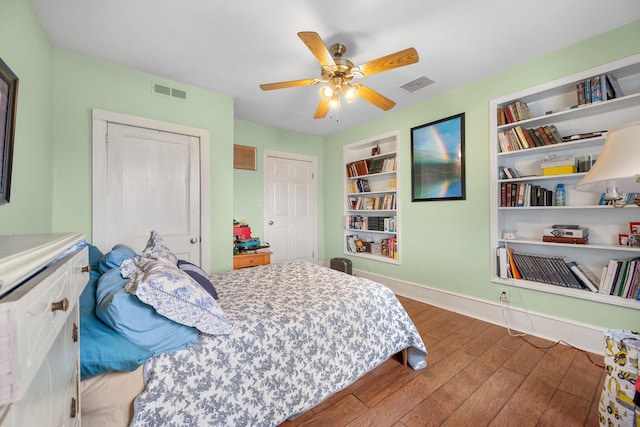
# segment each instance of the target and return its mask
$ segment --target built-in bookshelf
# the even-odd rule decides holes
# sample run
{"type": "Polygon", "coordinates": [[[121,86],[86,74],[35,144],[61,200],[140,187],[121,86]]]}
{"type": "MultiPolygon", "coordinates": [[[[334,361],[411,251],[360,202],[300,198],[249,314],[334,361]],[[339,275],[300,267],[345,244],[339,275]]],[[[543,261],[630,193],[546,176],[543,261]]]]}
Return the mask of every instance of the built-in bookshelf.
{"type": "Polygon", "coordinates": [[[549,266],[558,259],[569,263],[569,269],[579,267],[582,273],[599,283],[605,276],[611,260],[630,260],[640,256],[640,248],[620,244],[619,235],[629,233],[630,223],[640,221],[640,209],[634,205],[618,209],[604,203],[600,194],[576,191],[575,187],[595,162],[605,142],[607,131],[640,120],[640,54],[495,99],[490,102],[491,174],[491,250],[495,255],[492,282],[640,309],[640,300],[594,291],[571,280],[554,284],[544,281],[536,257],[542,257],[549,266]],[[564,243],[547,235],[554,225],[579,225],[585,232],[587,238],[573,239],[574,243],[564,243]],[[527,262],[527,278],[512,268],[513,254],[522,262],[527,262]],[[558,184],[563,184],[565,192],[565,205],[557,205],[553,196],[558,184]]]}
{"type": "Polygon", "coordinates": [[[343,148],[344,174],[344,225],[343,229],[344,251],[346,255],[399,264],[400,260],[398,214],[399,210],[397,169],[398,165],[398,133],[391,133],[347,145],[343,148]]]}

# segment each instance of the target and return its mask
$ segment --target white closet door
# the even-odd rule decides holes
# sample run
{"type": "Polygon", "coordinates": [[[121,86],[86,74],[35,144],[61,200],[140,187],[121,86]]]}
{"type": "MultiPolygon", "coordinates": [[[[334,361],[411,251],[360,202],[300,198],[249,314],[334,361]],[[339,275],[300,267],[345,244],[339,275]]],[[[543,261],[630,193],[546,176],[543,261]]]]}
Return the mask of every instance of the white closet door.
{"type": "Polygon", "coordinates": [[[137,251],[143,250],[151,230],[156,230],[164,238],[164,244],[181,258],[201,264],[200,237],[200,183],[199,170],[200,142],[198,137],[108,122],[105,149],[106,194],[94,194],[94,197],[105,197],[104,224],[98,225],[101,230],[102,250],[107,252],[115,243],[125,243],[137,251]]]}

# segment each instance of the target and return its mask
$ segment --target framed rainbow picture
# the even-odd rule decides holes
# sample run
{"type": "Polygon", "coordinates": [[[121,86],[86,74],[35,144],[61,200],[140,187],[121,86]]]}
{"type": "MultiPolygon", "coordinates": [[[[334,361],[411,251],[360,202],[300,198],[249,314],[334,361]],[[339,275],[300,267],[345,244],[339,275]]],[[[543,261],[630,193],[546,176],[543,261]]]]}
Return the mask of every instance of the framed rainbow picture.
{"type": "Polygon", "coordinates": [[[465,131],[465,113],[455,115],[426,124],[411,129],[412,181],[412,201],[465,200],[465,168],[464,153],[465,131]]]}

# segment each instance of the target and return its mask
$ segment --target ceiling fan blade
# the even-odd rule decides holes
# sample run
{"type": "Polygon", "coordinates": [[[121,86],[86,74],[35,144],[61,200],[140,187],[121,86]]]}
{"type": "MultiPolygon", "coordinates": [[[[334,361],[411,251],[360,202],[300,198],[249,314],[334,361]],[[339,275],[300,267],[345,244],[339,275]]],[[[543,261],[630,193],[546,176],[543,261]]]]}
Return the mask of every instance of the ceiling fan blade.
{"type": "Polygon", "coordinates": [[[321,119],[325,118],[329,110],[329,101],[327,100],[321,100],[316,110],[314,115],[314,119],[321,119]]]}
{"type": "Polygon", "coordinates": [[[306,86],[318,84],[323,81],[317,78],[311,79],[306,79],[290,81],[280,82],[275,83],[261,84],[260,87],[262,90],[270,90],[286,88],[295,87],[306,86]]]}
{"type": "Polygon", "coordinates": [[[323,67],[331,66],[335,66],[335,62],[330,52],[319,35],[314,32],[299,32],[298,35],[305,44],[323,67]]]}
{"type": "MultiPolygon", "coordinates": [[[[362,76],[367,76],[397,68],[412,64],[418,62],[419,58],[417,51],[413,48],[407,48],[407,49],[373,60],[355,67],[359,70],[362,76]]],[[[358,76],[354,73],[354,77],[362,77],[358,76]]]]}
{"type": "Polygon", "coordinates": [[[394,107],[396,104],[395,102],[375,91],[366,86],[362,85],[358,85],[358,95],[365,100],[371,103],[381,109],[387,111],[394,107]]]}

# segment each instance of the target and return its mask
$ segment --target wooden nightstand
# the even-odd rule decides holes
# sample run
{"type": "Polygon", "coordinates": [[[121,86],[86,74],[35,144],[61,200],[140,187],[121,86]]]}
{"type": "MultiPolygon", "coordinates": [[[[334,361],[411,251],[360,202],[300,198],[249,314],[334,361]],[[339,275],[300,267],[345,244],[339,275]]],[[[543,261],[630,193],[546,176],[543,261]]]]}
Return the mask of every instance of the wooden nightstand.
{"type": "Polygon", "coordinates": [[[233,265],[234,270],[237,269],[262,265],[266,265],[270,264],[270,260],[271,252],[259,252],[261,253],[247,254],[240,254],[234,256],[233,265]]]}

